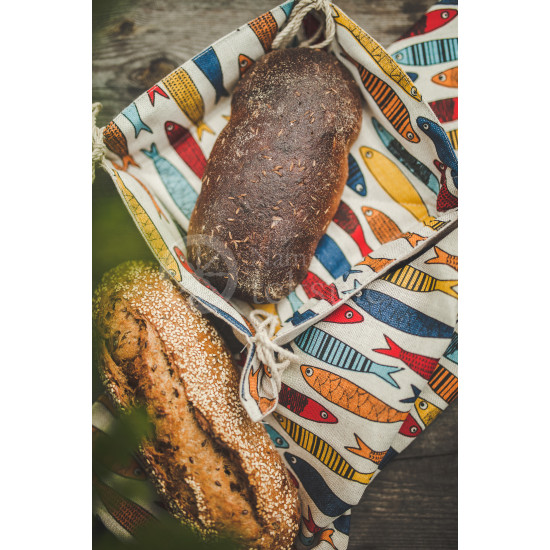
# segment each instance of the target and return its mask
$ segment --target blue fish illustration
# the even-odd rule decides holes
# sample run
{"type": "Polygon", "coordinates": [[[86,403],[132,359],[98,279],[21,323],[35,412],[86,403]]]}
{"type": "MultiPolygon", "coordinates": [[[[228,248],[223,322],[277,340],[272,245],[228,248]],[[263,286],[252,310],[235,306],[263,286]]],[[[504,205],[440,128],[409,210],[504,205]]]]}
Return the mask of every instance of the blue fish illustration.
{"type": "MultiPolygon", "coordinates": [[[[227,320],[231,324],[236,327],[239,331],[248,336],[252,336],[251,331],[244,325],[232,316],[209,302],[196,296],[194,298],[205,305],[208,308],[214,311],[215,314],[227,320]]],[[[249,351],[252,357],[254,348],[249,351]]]]}
{"type": "Polygon", "coordinates": [[[408,75],[412,82],[414,82],[416,81],[418,77],[418,73],[410,72],[405,73],[408,75]]]}
{"type": "Polygon", "coordinates": [[[350,270],[351,266],[341,250],[332,238],[325,234],[319,242],[314,255],[328,271],[334,279],[338,278],[341,275],[350,270]]]}
{"type": "Polygon", "coordinates": [[[214,49],[211,46],[193,58],[193,61],[208,79],[214,88],[216,93],[215,103],[217,103],[222,96],[229,96],[228,91],[224,88],[223,81],[223,73],[221,67],[220,62],[214,49]]]}
{"type": "Polygon", "coordinates": [[[178,207],[187,218],[190,218],[192,212],[198,195],[194,188],[190,185],[186,178],[165,158],[160,155],[155,143],[152,143],[150,152],[145,149],[140,150],[147,156],[153,160],[156,169],[162,181],[168,192],[178,207]]]}
{"type": "Polygon", "coordinates": [[[411,45],[396,52],[391,56],[400,64],[404,65],[427,66],[450,61],[456,61],[458,58],[458,38],[448,38],[444,39],[432,40],[411,45]]]}
{"type": "Polygon", "coordinates": [[[391,447],[390,446],[388,450],[379,464],[378,467],[381,471],[397,454],[399,454],[396,450],[391,447]]]}
{"type": "Polygon", "coordinates": [[[348,514],[341,516],[333,521],[333,524],[336,530],[340,531],[344,534],[349,535],[350,530],[351,516],[348,514]]]}
{"type": "Polygon", "coordinates": [[[279,434],[272,426],[268,424],[263,422],[262,424],[268,433],[272,441],[277,448],[289,448],[289,445],[283,437],[279,435],[279,434]]]}
{"type": "Polygon", "coordinates": [[[384,293],[371,289],[365,289],[351,298],[355,304],[377,320],[401,331],[410,334],[422,337],[445,338],[451,338],[454,328],[423,313],[414,309],[408,305],[384,293]]]}
{"type": "Polygon", "coordinates": [[[455,332],[452,337],[449,345],[447,349],[444,353],[444,357],[458,365],[458,334],[455,332]]]}
{"type": "Polygon", "coordinates": [[[350,153],[348,156],[348,178],[346,184],[350,188],[361,196],[365,197],[367,193],[367,189],[364,177],[361,171],[357,162],[350,153]]]}
{"type": "Polygon", "coordinates": [[[416,121],[421,130],[433,141],[438,156],[441,162],[447,166],[450,167],[454,185],[458,188],[458,160],[452,146],[446,133],[439,124],[423,117],[417,117],[416,121]]]}
{"type": "Polygon", "coordinates": [[[400,400],[401,403],[414,403],[422,391],[414,385],[412,383],[411,385],[411,389],[413,393],[413,396],[406,398],[400,400]]]}
{"type": "Polygon", "coordinates": [[[291,1],[285,3],[280,6],[283,10],[285,13],[287,20],[293,8],[295,3],[295,0],[291,0],[291,1]]]}
{"type": "Polygon", "coordinates": [[[378,364],[356,350],[342,341],[314,326],[312,326],[295,338],[294,343],[304,352],[326,363],[339,368],[350,370],[355,372],[370,373],[377,376],[394,387],[399,388],[399,386],[392,377],[393,373],[403,370],[401,367],[397,367],[378,364]]]}
{"type": "Polygon", "coordinates": [[[297,311],[294,312],[293,316],[286,320],[289,321],[295,326],[301,324],[310,319],[316,315],[310,308],[302,313],[300,313],[297,311]]]}
{"type": "Polygon", "coordinates": [[[327,516],[332,517],[340,516],[349,509],[351,505],[343,501],[335,494],[331,490],[320,473],[316,469],[303,459],[288,452],[284,452],[284,458],[293,470],[307,493],[320,511],[327,516]]]}
{"type": "Polygon", "coordinates": [[[414,175],[419,179],[432,191],[437,194],[440,187],[438,178],[421,162],[411,154],[373,117],[372,122],[381,140],[389,151],[414,175]]]}
{"type": "Polygon", "coordinates": [[[137,108],[135,102],[126,107],[121,113],[130,121],[134,128],[135,132],[135,138],[137,138],[139,134],[142,130],[153,133],[151,129],[142,121],[137,108]]]}

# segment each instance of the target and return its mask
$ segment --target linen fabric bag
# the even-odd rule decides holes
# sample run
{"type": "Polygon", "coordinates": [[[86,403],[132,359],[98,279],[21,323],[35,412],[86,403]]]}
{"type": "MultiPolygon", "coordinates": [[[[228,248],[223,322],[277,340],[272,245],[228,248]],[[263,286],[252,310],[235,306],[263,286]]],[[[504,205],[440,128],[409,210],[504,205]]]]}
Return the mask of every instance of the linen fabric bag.
{"type": "MultiPolygon", "coordinates": [[[[297,545],[301,548],[348,548],[351,508],[358,503],[367,487],[392,458],[402,451],[457,397],[458,371],[457,275],[458,182],[457,75],[457,4],[444,0],[430,8],[418,23],[386,51],[335,4],[329,5],[336,34],[327,48],[350,70],[363,94],[363,124],[349,157],[349,176],[337,213],[318,245],[305,280],[287,297],[274,304],[260,306],[245,303],[213,289],[190,268],[186,260],[186,233],[208,155],[230,112],[231,91],[251,64],[271,49],[272,41],[296,8],[293,1],[286,2],[222,38],[151,87],[102,130],[106,153],[103,162],[136,224],[162,267],[197,303],[226,323],[247,349],[242,358],[241,401],[253,420],[263,421],[299,489],[303,516],[297,545]],[[260,324],[255,309],[276,316],[260,324]]],[[[115,474],[99,481],[104,491],[93,507],[108,528],[122,538],[130,538],[136,524],[120,513],[117,498],[124,498],[115,474]]],[[[163,516],[147,479],[140,499],[132,498],[142,518],[163,516]]],[[[115,418],[103,401],[94,403],[93,425],[108,434],[115,418]]]]}

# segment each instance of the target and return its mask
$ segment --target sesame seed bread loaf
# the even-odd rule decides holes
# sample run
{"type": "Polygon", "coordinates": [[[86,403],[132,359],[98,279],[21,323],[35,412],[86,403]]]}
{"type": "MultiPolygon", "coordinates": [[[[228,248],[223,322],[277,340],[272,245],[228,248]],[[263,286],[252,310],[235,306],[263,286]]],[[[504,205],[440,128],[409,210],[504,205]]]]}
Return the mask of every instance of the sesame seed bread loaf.
{"type": "Polygon", "coordinates": [[[348,154],[359,133],[362,117],[360,90],[348,70],[331,54],[307,48],[292,48],[271,52],[260,58],[245,74],[234,90],[229,123],[219,134],[207,163],[200,194],[190,219],[188,242],[189,260],[195,270],[221,292],[251,302],[263,303],[279,300],[290,293],[305,277],[316,247],[337,210],[348,174],[348,154]]]}
{"type": "Polygon", "coordinates": [[[99,338],[100,370],[107,390],[116,405],[124,409],[137,405],[145,406],[155,426],[155,438],[143,443],[141,452],[151,477],[174,515],[205,534],[227,533],[237,538],[244,548],[279,550],[290,549],[297,534],[300,514],[297,493],[276,450],[262,425],[251,421],[240,402],[238,392],[239,374],[226,347],[213,326],[157,267],[143,262],[126,262],[105,275],[94,296],[94,321],[99,338]]]}

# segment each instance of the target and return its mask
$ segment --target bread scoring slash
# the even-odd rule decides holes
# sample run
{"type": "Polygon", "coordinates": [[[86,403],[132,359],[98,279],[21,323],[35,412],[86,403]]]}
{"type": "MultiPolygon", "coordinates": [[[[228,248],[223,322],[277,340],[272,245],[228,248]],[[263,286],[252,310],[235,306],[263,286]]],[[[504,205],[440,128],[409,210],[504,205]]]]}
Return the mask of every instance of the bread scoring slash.
{"type": "Polygon", "coordinates": [[[234,91],[229,122],[219,135],[207,163],[200,194],[190,219],[188,242],[189,261],[198,273],[221,292],[250,302],[263,303],[277,301],[290,293],[305,277],[316,247],[336,212],[347,179],[349,150],[359,133],[362,116],[360,91],[348,70],[333,56],[324,51],[305,48],[291,48],[266,54],[247,70],[234,91]]]}

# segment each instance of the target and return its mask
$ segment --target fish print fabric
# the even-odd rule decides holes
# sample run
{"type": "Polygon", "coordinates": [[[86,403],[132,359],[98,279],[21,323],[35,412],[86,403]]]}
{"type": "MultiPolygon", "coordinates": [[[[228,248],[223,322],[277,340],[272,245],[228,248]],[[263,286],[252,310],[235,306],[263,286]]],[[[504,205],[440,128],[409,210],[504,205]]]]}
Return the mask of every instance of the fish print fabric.
{"type": "MultiPolygon", "coordinates": [[[[272,41],[289,17],[295,2],[289,1],[224,37],[151,87],[103,129],[109,172],[140,231],[163,268],[206,309],[225,321],[244,345],[255,330],[248,317],[255,306],[278,316],[279,326],[273,342],[293,352],[297,359],[283,372],[280,394],[268,370],[259,360],[252,344],[242,355],[241,399],[252,419],[263,422],[300,492],[302,519],[297,548],[346,550],[349,538],[351,510],[380,471],[415,439],[458,396],[458,258],[457,243],[458,215],[457,2],[438,2],[388,50],[383,48],[336,5],[331,5],[337,33],[329,49],[352,73],[364,99],[362,129],[348,157],[349,176],[337,213],[318,246],[304,281],[287,297],[274,304],[254,306],[231,298],[231,284],[219,292],[186,262],[186,235],[189,218],[200,189],[203,170],[217,136],[228,120],[232,89],[253,62],[270,50],[272,41]]],[[[102,498],[95,507],[106,526],[122,538],[131,538],[133,525],[116,513],[125,508],[138,523],[163,514],[146,479],[138,480],[147,490],[135,510],[118,489],[112,478],[95,480],[102,498]]],[[[94,426],[100,431],[110,413],[101,403],[94,405],[94,426]]]]}

